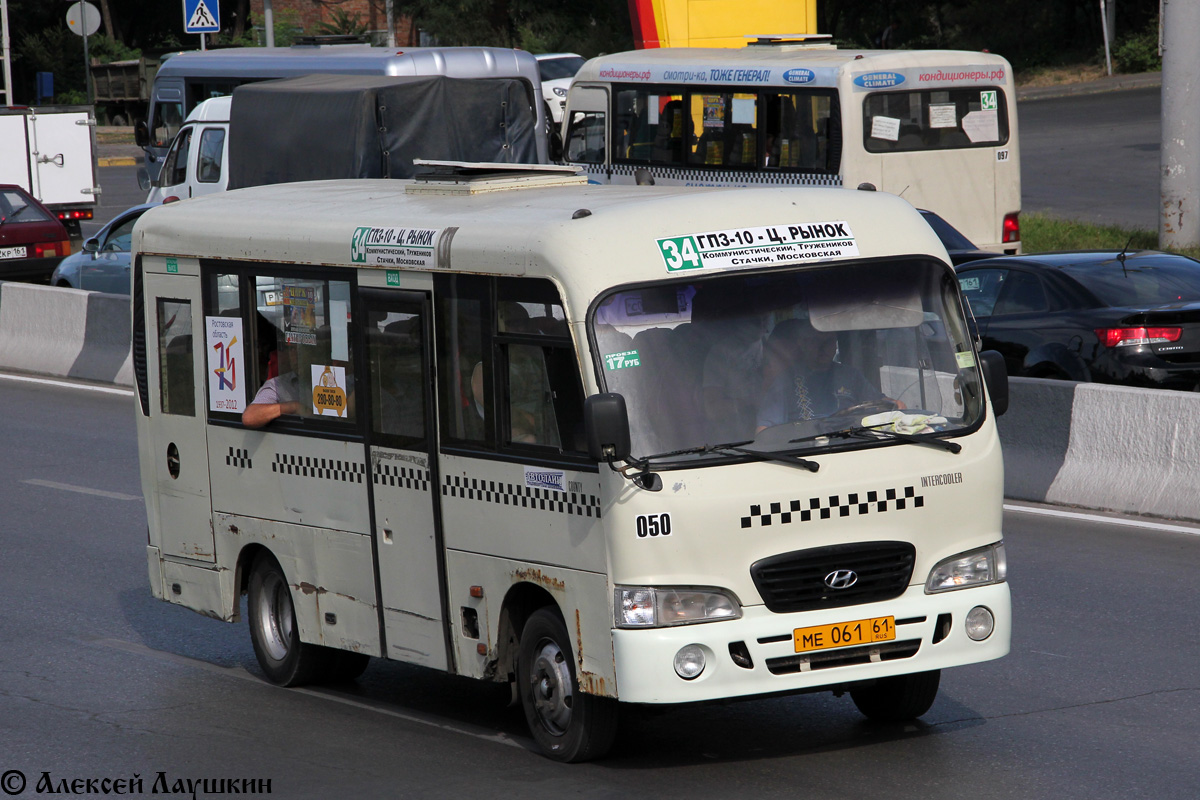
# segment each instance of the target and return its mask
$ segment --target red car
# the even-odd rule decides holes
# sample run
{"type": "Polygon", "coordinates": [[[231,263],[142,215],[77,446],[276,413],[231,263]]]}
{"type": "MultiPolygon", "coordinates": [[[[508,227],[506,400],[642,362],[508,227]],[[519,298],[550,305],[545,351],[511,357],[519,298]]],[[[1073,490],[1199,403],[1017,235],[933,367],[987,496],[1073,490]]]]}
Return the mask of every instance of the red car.
{"type": "Polygon", "coordinates": [[[56,216],[17,185],[0,185],[0,280],[26,280],[47,281],[58,263],[72,251],[68,232],[56,216]]]}

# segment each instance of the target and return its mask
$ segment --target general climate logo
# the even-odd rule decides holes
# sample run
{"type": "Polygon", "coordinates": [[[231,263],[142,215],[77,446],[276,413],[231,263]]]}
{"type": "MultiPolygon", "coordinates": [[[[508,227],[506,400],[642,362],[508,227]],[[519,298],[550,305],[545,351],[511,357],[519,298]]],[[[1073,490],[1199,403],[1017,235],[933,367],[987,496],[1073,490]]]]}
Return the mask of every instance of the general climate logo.
{"type": "Polygon", "coordinates": [[[901,85],[905,80],[905,76],[897,72],[874,72],[856,76],[852,82],[857,86],[868,89],[886,88],[901,85]]]}
{"type": "Polygon", "coordinates": [[[815,80],[815,74],[812,69],[800,68],[788,69],[783,74],[784,81],[794,84],[806,84],[815,80]]]}

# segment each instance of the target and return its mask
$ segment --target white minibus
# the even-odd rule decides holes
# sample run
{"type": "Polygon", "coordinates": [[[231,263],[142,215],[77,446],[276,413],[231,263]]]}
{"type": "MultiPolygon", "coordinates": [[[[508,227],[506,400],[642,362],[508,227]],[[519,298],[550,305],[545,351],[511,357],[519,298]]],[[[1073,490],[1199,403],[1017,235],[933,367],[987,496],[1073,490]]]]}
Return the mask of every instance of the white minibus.
{"type": "Polygon", "coordinates": [[[1007,403],[1007,382],[999,354],[977,352],[946,251],[910,204],[885,193],[786,187],[711,189],[594,186],[570,168],[434,164],[414,181],[348,180],[252,187],[156,207],[143,214],[134,232],[133,340],[141,475],[149,523],[148,564],[153,595],[217,619],[237,622],[243,594],[254,648],[265,676],[281,685],[353,680],[377,657],[512,686],[539,749],[562,762],[596,758],[611,745],[621,704],[667,705],[816,691],[845,692],[869,719],[917,718],[935,703],[941,669],[994,659],[1009,652],[1011,619],[1002,528],[1002,457],[994,419],[1007,403]]]}
{"type": "Polygon", "coordinates": [[[576,75],[567,99],[564,161],[584,167],[592,179],[604,183],[649,182],[695,186],[747,186],[792,184],[854,188],[866,182],[941,215],[980,247],[1012,254],[1020,251],[1019,216],[1021,201],[1015,87],[1011,66],[1000,56],[981,52],[840,50],[826,43],[764,39],[740,49],[662,48],[613,54],[589,60],[576,75]]]}

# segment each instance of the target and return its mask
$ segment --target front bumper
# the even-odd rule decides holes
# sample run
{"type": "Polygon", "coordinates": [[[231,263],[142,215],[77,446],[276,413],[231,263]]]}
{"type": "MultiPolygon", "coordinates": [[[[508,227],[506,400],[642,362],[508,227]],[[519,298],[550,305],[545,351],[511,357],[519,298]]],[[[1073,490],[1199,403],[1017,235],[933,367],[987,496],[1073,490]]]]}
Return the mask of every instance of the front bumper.
{"type": "Polygon", "coordinates": [[[1000,658],[1009,652],[1011,633],[1011,604],[1008,583],[1002,583],[926,596],[923,585],[910,586],[903,596],[883,602],[790,614],[774,614],[761,605],[744,608],[740,620],[642,630],[614,629],[613,636],[619,700],[637,703],[687,703],[829,687],[878,678],[941,669],[1000,658]],[[882,644],[823,650],[797,656],[791,632],[796,628],[853,621],[893,615],[897,623],[896,640],[882,644]],[[678,677],[672,663],[677,650],[692,643],[703,648],[707,662],[704,671],[691,681],[678,677]],[[995,629],[985,641],[975,642],[966,635],[964,624],[967,613],[977,605],[989,608],[995,619],[995,629]],[[749,668],[737,665],[729,646],[743,642],[753,664],[749,668]],[[949,633],[939,641],[934,641],[945,615],[950,615],[949,633]]]}

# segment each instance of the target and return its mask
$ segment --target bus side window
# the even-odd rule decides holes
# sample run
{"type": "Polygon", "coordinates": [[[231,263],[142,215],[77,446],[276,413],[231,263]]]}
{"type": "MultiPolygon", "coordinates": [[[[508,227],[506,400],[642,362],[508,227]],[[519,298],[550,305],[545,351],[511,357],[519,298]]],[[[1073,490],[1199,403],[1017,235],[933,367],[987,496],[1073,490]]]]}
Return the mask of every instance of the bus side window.
{"type": "Polygon", "coordinates": [[[504,400],[508,408],[508,427],[502,439],[508,444],[548,447],[564,453],[582,453],[584,449],[582,423],[583,393],[577,364],[564,310],[556,288],[550,281],[535,279],[499,279],[497,290],[497,338],[505,365],[504,400]]]}
{"type": "Polygon", "coordinates": [[[157,302],[157,328],[159,360],[160,406],[161,413],[189,416],[195,416],[192,341],[191,303],[185,300],[169,300],[160,298],[157,302]]]}
{"type": "Polygon", "coordinates": [[[442,436],[447,439],[479,445],[485,444],[494,411],[489,396],[491,384],[486,382],[484,312],[490,305],[489,279],[465,275],[461,276],[439,276],[437,283],[436,341],[437,345],[439,401],[442,436]]]}
{"type": "Polygon", "coordinates": [[[422,361],[423,347],[423,330],[421,316],[404,314],[389,314],[381,319],[375,320],[367,327],[367,350],[373,381],[371,402],[373,429],[376,433],[402,438],[401,447],[425,440],[425,387],[422,361]]]}
{"type": "Polygon", "coordinates": [[[570,122],[566,147],[566,161],[592,163],[603,163],[605,159],[605,135],[606,115],[602,112],[574,112],[570,122]]]}
{"type": "Polygon", "coordinates": [[[165,147],[169,146],[183,123],[183,107],[181,102],[168,102],[160,101],[155,109],[155,126],[153,132],[153,146],[158,147],[165,147]]]}

